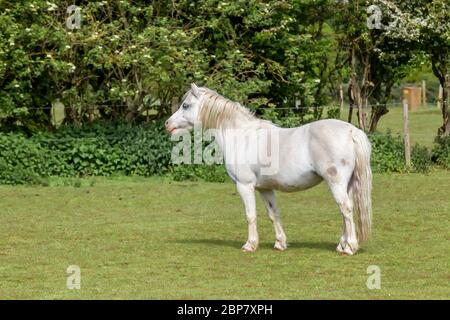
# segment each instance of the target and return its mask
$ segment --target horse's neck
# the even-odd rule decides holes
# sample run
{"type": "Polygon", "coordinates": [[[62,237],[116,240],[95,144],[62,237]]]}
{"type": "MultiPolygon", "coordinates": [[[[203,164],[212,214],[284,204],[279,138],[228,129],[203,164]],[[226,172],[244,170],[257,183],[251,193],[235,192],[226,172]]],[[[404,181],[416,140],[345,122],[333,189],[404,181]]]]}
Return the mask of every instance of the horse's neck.
{"type": "Polygon", "coordinates": [[[229,123],[223,126],[219,129],[214,130],[215,139],[223,152],[225,151],[228,144],[233,144],[241,142],[246,143],[244,137],[251,135],[256,135],[259,129],[265,129],[272,130],[278,127],[268,121],[261,120],[256,118],[251,119],[239,119],[229,123]]]}

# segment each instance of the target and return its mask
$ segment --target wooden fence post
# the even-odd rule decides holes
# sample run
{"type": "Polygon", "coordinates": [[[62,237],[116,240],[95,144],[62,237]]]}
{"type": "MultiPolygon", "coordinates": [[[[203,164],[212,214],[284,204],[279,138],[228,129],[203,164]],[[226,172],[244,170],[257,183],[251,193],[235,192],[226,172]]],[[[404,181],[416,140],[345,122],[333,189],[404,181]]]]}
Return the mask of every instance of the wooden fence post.
{"type": "Polygon", "coordinates": [[[349,105],[348,122],[351,123],[352,123],[352,118],[354,103],[354,95],[353,84],[352,79],[349,84],[348,91],[349,105]]]}
{"type": "Polygon", "coordinates": [[[427,105],[427,101],[426,84],[426,80],[423,80],[422,83],[422,104],[425,108],[427,105]]]}
{"type": "Polygon", "coordinates": [[[344,96],[343,85],[341,84],[339,89],[340,101],[340,115],[342,115],[344,107],[344,96]]]}
{"type": "Polygon", "coordinates": [[[404,99],[403,102],[403,112],[404,132],[404,137],[405,155],[405,159],[407,168],[411,168],[411,148],[410,144],[409,123],[409,116],[408,103],[406,99],[404,99]]]}
{"type": "Polygon", "coordinates": [[[173,97],[171,101],[171,112],[173,113],[177,111],[179,107],[179,102],[177,97],[173,97]]]}
{"type": "Polygon", "coordinates": [[[441,105],[442,107],[443,97],[443,88],[440,84],[439,87],[439,89],[437,105],[438,109],[440,110],[442,109],[441,105]]]}
{"type": "Polygon", "coordinates": [[[89,122],[93,122],[93,113],[92,106],[89,106],[88,109],[89,122]]]}

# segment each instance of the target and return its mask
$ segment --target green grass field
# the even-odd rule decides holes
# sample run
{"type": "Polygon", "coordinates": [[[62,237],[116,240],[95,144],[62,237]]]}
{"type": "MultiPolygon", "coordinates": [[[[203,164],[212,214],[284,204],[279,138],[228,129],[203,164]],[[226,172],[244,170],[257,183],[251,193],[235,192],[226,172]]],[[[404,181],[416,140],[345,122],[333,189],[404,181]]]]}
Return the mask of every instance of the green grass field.
{"type": "Polygon", "coordinates": [[[245,241],[247,228],[242,205],[232,183],[176,183],[160,178],[118,178],[83,180],[81,187],[65,186],[43,187],[14,187],[0,186],[0,299],[104,299],[161,299],[184,298],[215,299],[387,299],[450,298],[449,222],[450,204],[448,199],[449,175],[447,171],[434,171],[429,174],[393,175],[375,174],[374,179],[374,230],[371,242],[364,245],[356,257],[340,256],[335,250],[341,231],[341,217],[325,184],[305,192],[278,195],[282,215],[290,246],[286,252],[273,251],[274,233],[259,200],[258,205],[261,246],[258,252],[251,254],[241,253],[240,248],[245,241]],[[78,265],[81,269],[81,290],[68,290],[66,286],[68,265],[78,265]],[[381,290],[370,290],[366,287],[367,267],[377,265],[381,270],[381,290]]]}
{"type": "MultiPolygon", "coordinates": [[[[419,144],[427,147],[431,149],[439,127],[442,125],[442,115],[440,110],[434,105],[430,105],[427,107],[421,107],[416,112],[409,112],[411,144],[419,144]]],[[[378,130],[380,132],[385,133],[389,131],[396,135],[403,135],[403,110],[398,104],[397,106],[391,107],[389,113],[382,117],[379,123],[378,130]]],[[[348,117],[348,109],[345,109],[341,118],[345,121],[348,117]]],[[[354,112],[353,123],[357,124],[357,116],[354,112]]]]}

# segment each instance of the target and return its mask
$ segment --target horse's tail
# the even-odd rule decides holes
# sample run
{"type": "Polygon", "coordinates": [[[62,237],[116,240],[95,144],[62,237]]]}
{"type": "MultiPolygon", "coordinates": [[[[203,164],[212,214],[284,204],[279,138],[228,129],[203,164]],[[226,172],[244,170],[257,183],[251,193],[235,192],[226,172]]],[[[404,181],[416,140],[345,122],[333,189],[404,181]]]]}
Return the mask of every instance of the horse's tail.
{"type": "Polygon", "coordinates": [[[372,208],[371,201],[372,179],[371,162],[370,164],[371,152],[371,144],[366,134],[359,129],[354,129],[352,135],[356,156],[356,165],[351,182],[351,186],[353,197],[354,207],[357,214],[356,219],[358,223],[357,234],[359,241],[367,241],[370,235],[372,224],[372,208]]]}

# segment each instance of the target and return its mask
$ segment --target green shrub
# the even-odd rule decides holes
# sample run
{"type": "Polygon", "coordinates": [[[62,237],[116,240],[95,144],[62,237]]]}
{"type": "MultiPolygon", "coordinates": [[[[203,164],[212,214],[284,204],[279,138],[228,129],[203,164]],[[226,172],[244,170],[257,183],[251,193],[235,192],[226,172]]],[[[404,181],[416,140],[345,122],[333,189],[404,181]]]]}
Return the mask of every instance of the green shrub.
{"type": "Polygon", "coordinates": [[[20,165],[12,165],[7,163],[4,159],[0,159],[0,184],[18,185],[21,184],[35,184],[48,185],[48,181],[44,178],[40,176],[36,173],[28,169],[27,169],[20,165]]]}
{"type": "Polygon", "coordinates": [[[415,172],[425,173],[429,171],[432,164],[431,158],[431,154],[430,151],[425,147],[417,144],[413,146],[411,154],[411,159],[413,167],[415,172]]]}
{"type": "Polygon", "coordinates": [[[450,136],[442,137],[438,136],[435,141],[435,145],[432,151],[432,158],[434,162],[441,166],[442,166],[447,169],[450,169],[450,136]]]}
{"type": "Polygon", "coordinates": [[[49,176],[52,170],[51,168],[59,165],[54,157],[44,148],[39,144],[21,134],[0,134],[0,183],[7,184],[44,184],[45,178],[49,176]]]}
{"type": "MultiPolygon", "coordinates": [[[[372,168],[374,172],[397,172],[402,173],[410,170],[406,167],[405,158],[404,144],[401,137],[398,136],[394,137],[390,133],[386,134],[373,134],[369,136],[372,146],[372,168]]],[[[412,170],[416,172],[424,172],[428,171],[431,165],[431,157],[429,151],[424,147],[416,145],[412,149],[411,156],[412,166],[412,170]]]]}
{"type": "Polygon", "coordinates": [[[65,177],[106,176],[115,173],[127,175],[133,175],[148,176],[167,172],[170,165],[170,151],[172,145],[160,121],[145,125],[111,124],[100,123],[81,127],[64,127],[53,133],[40,133],[28,138],[21,134],[0,134],[0,158],[2,165],[0,169],[0,183],[7,184],[25,183],[34,177],[43,177],[56,176],[65,177]]]}
{"type": "MultiPolygon", "coordinates": [[[[0,133],[0,184],[47,184],[47,178],[53,176],[71,178],[91,176],[127,175],[147,176],[167,174],[175,180],[200,180],[212,182],[223,182],[228,180],[224,165],[172,165],[170,161],[173,144],[164,129],[161,121],[141,125],[97,123],[80,127],[64,126],[52,133],[40,133],[27,138],[24,134],[0,133]]],[[[411,169],[416,172],[426,172],[431,164],[430,152],[424,147],[414,146],[412,150],[412,169],[405,168],[403,139],[390,135],[373,134],[369,137],[372,143],[372,167],[374,172],[405,172],[411,169]]],[[[449,169],[449,139],[441,139],[433,151],[433,160],[449,169]]]]}
{"type": "Polygon", "coordinates": [[[208,182],[224,182],[229,180],[228,175],[223,165],[200,165],[196,164],[194,165],[189,165],[186,164],[174,166],[170,175],[175,181],[186,181],[184,180],[195,181],[200,180],[208,182]]]}
{"type": "Polygon", "coordinates": [[[50,112],[45,112],[52,102],[61,101],[70,111],[64,121],[76,123],[88,123],[91,119],[141,121],[147,116],[142,111],[151,110],[153,116],[160,118],[168,115],[174,97],[181,97],[192,81],[218,90],[223,94],[254,109],[264,105],[269,101],[284,107],[296,106],[295,93],[305,107],[323,105],[328,101],[327,95],[321,93],[322,84],[330,77],[340,75],[339,70],[323,61],[335,46],[335,39],[326,32],[318,32],[317,28],[325,23],[329,14],[323,14],[324,7],[305,3],[289,4],[282,1],[233,1],[220,4],[217,0],[191,1],[177,1],[176,10],[172,1],[163,0],[147,1],[63,1],[30,0],[26,1],[0,1],[0,124],[5,127],[32,133],[52,126],[53,120],[50,112]],[[68,6],[76,3],[80,6],[82,19],[79,31],[67,28],[68,6]],[[93,110],[97,104],[101,110],[93,110]]]}
{"type": "Polygon", "coordinates": [[[155,122],[147,125],[112,124],[101,123],[81,128],[67,127],[54,134],[45,134],[33,137],[48,149],[56,153],[56,157],[62,162],[62,168],[54,168],[53,175],[81,176],[92,175],[110,175],[114,173],[120,173],[128,175],[136,175],[147,176],[164,173],[168,169],[170,158],[170,150],[171,144],[161,122],[155,122]]]}

